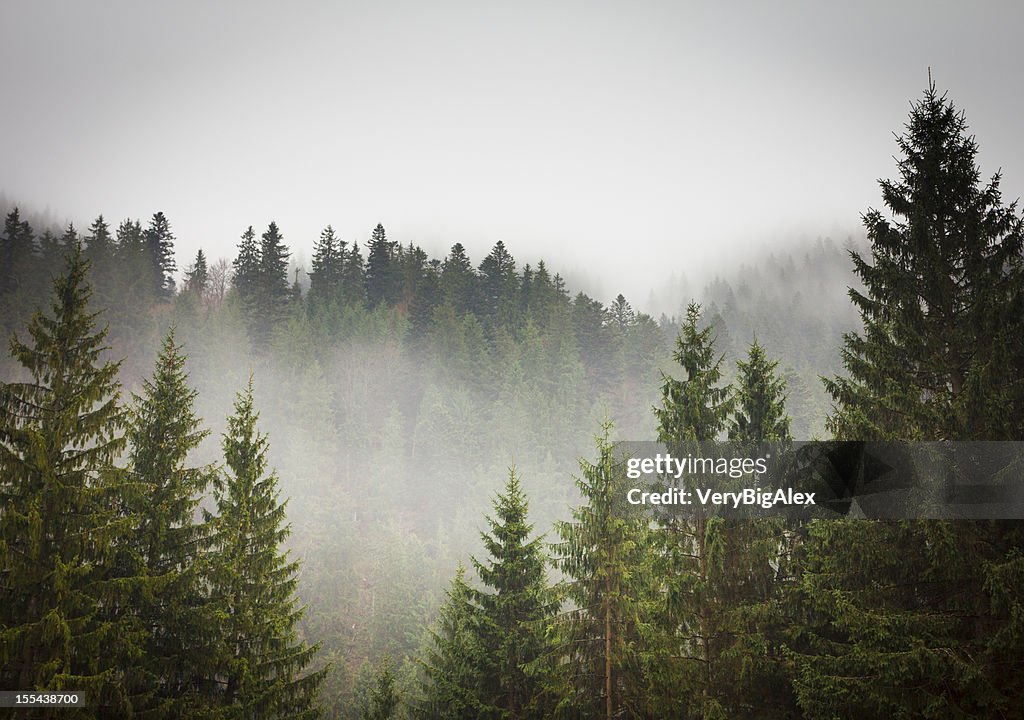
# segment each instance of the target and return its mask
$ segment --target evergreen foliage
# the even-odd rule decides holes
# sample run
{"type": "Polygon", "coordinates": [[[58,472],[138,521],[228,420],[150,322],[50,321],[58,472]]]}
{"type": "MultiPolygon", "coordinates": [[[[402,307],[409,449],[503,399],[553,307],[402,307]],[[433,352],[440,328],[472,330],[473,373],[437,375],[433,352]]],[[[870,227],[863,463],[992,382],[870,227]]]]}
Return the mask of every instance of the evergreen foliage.
{"type": "Polygon", "coordinates": [[[479,641],[484,652],[482,659],[481,717],[545,717],[549,712],[539,680],[528,674],[526,668],[548,653],[546,634],[554,609],[551,594],[546,585],[546,559],[540,537],[529,538],[533,527],[527,522],[528,504],[514,469],[510,469],[505,491],[494,502],[494,517],[487,518],[490,531],[480,534],[490,559],[485,564],[474,559],[473,563],[485,589],[476,593],[479,641]]]}
{"type": "Polygon", "coordinates": [[[198,393],[189,387],[184,356],[171,330],[164,341],[152,379],[144,380],[144,394],[134,396],[128,420],[128,471],[131,482],[125,500],[134,525],[128,558],[132,574],[143,580],[133,605],[147,635],[144,658],[141,664],[155,690],[154,716],[177,718],[192,717],[204,693],[209,695],[207,662],[213,651],[209,644],[215,629],[202,575],[209,544],[209,524],[196,521],[199,504],[213,478],[214,469],[186,467],[186,460],[207,434],[193,408],[198,393]]]}
{"type": "Polygon", "coordinates": [[[557,700],[556,715],[568,717],[643,717],[649,710],[650,700],[645,641],[650,635],[650,621],[656,584],[652,575],[648,529],[644,519],[623,517],[617,497],[624,492],[626,480],[621,460],[615,460],[614,447],[607,438],[612,425],[606,423],[596,444],[597,462],[580,461],[581,477],[574,479],[584,504],[572,510],[572,520],[555,524],[560,540],[553,547],[556,564],[566,578],[561,589],[570,607],[555,628],[556,650],[548,664],[539,667],[557,700]]]}
{"type": "MultiPolygon", "coordinates": [[[[29,373],[31,380],[0,385],[0,566],[3,570],[0,586],[0,685],[5,689],[72,689],[87,692],[93,705],[111,717],[128,715],[133,700],[125,686],[124,660],[139,651],[137,627],[115,610],[127,600],[124,589],[133,579],[115,576],[110,559],[125,542],[128,529],[116,503],[124,478],[112,465],[124,446],[116,364],[102,360],[106,330],[96,330],[96,314],[89,311],[88,263],[77,242],[68,253],[65,272],[55,280],[51,314],[36,313],[27,325],[30,343],[12,337],[11,354],[29,373]]],[[[29,711],[25,716],[41,716],[47,711],[29,711]]]]}
{"type": "Polygon", "coordinates": [[[222,443],[227,473],[215,486],[217,517],[207,514],[207,522],[212,522],[214,556],[209,580],[218,623],[214,676],[223,687],[217,702],[224,717],[299,718],[318,718],[317,694],[326,670],[303,673],[319,647],[307,645],[296,636],[296,625],[303,613],[294,596],[299,563],[289,560],[279,547],[291,530],[285,523],[285,505],[279,501],[276,473],[266,471],[267,438],[256,430],[257,413],[254,408],[251,376],[247,388],[238,394],[222,443]]]}

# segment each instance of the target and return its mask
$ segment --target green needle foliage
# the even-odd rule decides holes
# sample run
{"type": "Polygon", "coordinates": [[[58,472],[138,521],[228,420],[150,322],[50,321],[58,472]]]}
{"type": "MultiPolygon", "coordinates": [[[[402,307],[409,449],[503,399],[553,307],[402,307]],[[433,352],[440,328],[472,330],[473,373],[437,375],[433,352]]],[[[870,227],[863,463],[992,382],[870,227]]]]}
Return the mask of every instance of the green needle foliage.
{"type": "Polygon", "coordinates": [[[215,631],[201,573],[209,545],[209,524],[196,522],[198,506],[214,476],[214,469],[186,467],[187,457],[207,435],[193,409],[197,393],[189,387],[181,346],[175,343],[173,329],[165,338],[152,379],[144,380],[142,396],[135,395],[128,422],[130,492],[125,496],[135,524],[129,561],[133,573],[144,580],[134,604],[148,637],[143,665],[156,687],[156,699],[150,713],[156,717],[189,717],[203,688],[204,667],[211,655],[210,641],[215,631]]]}
{"type": "Polygon", "coordinates": [[[279,502],[276,473],[266,471],[267,440],[256,428],[258,414],[254,408],[252,378],[245,390],[238,394],[222,445],[228,473],[218,481],[214,493],[218,514],[216,519],[206,514],[214,529],[210,584],[218,624],[215,678],[223,685],[216,717],[313,718],[320,716],[316,697],[327,670],[302,674],[320,646],[309,647],[296,636],[295,626],[303,612],[295,597],[298,567],[279,547],[291,530],[285,523],[285,503],[279,502]]]}
{"type": "Polygon", "coordinates": [[[434,628],[429,633],[428,647],[420,662],[423,672],[419,710],[422,716],[444,720],[474,720],[479,717],[482,709],[479,700],[483,687],[483,652],[479,632],[479,611],[473,600],[473,592],[465,580],[465,567],[460,564],[448,590],[434,628]]]}
{"type": "MultiPolygon", "coordinates": [[[[872,209],[863,217],[871,244],[871,264],[853,252],[854,265],[867,290],[850,294],[862,317],[864,333],[846,335],[843,354],[848,376],[824,381],[836,404],[828,424],[838,438],[852,440],[923,440],[1019,439],[1023,433],[1020,358],[1022,221],[1014,206],[1001,206],[998,174],[983,188],[975,161],[978,149],[962,114],[932,85],[913,106],[904,134],[898,138],[900,179],[881,183],[883,199],[894,220],[872,209]]],[[[896,523],[848,521],[812,524],[803,554],[799,590],[805,626],[803,637],[794,645],[797,674],[795,689],[801,707],[809,717],[1020,717],[1021,659],[1024,655],[1022,612],[1024,530],[1020,522],[910,521],[896,523]]]]}
{"type": "Polygon", "coordinates": [[[555,561],[565,578],[561,589],[571,609],[556,624],[554,660],[544,670],[559,699],[555,714],[566,717],[642,717],[647,713],[650,700],[645,649],[650,636],[650,616],[656,584],[651,569],[647,524],[643,519],[624,517],[619,506],[627,483],[623,465],[614,458],[614,447],[607,438],[612,425],[606,423],[597,442],[597,462],[580,461],[581,477],[575,480],[584,504],[572,510],[572,520],[555,524],[561,540],[553,546],[555,561]]]}
{"type": "Polygon", "coordinates": [[[482,705],[488,709],[487,717],[544,718],[548,713],[539,679],[527,673],[526,668],[547,653],[546,632],[554,610],[552,598],[546,582],[546,559],[540,536],[529,539],[534,527],[527,521],[528,501],[512,468],[503,494],[494,501],[495,517],[487,518],[491,531],[480,534],[490,558],[487,563],[472,560],[485,589],[476,593],[479,640],[484,652],[482,705]]]}
{"type": "MultiPolygon", "coordinates": [[[[139,633],[130,618],[116,610],[126,602],[125,588],[133,582],[114,573],[112,558],[126,539],[129,524],[116,503],[124,477],[112,467],[123,447],[123,416],[118,404],[117,364],[101,360],[106,330],[95,330],[96,314],[87,310],[91,290],[86,281],[88,265],[77,242],[68,253],[64,274],[56,278],[50,315],[37,313],[26,326],[31,342],[11,339],[11,354],[29,373],[31,380],[0,385],[0,672],[0,687],[6,689],[85,690],[94,709],[99,705],[110,718],[129,714],[131,704],[118,663],[138,653],[139,633]]],[[[89,717],[86,710],[71,710],[66,717],[89,717]]]]}

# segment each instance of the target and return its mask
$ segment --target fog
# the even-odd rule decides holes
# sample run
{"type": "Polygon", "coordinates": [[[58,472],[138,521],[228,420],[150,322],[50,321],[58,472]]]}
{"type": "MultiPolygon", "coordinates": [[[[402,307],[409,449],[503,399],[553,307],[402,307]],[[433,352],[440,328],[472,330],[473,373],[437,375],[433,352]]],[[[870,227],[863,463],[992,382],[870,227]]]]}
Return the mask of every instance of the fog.
{"type": "Polygon", "coordinates": [[[0,75],[10,103],[0,134],[0,192],[18,204],[53,208],[68,219],[93,217],[98,207],[114,218],[165,212],[175,225],[180,256],[191,257],[200,246],[212,257],[229,255],[245,225],[277,220],[293,248],[309,251],[321,228],[331,222],[345,240],[364,242],[379,221],[397,242],[419,244],[436,257],[457,241],[479,259],[501,238],[524,258],[542,258],[570,273],[591,276],[596,288],[645,301],[651,287],[727,248],[745,249],[791,233],[845,237],[878,197],[876,180],[894,172],[892,133],[903,124],[908,102],[927,86],[927,69],[963,108],[982,142],[983,170],[1006,169],[1006,196],[1016,198],[1024,187],[1024,156],[1013,119],[1024,114],[1024,97],[1006,90],[1005,79],[1024,73],[1015,32],[1024,19],[1019,3],[985,3],[982,10],[952,3],[740,4],[724,8],[655,1],[633,5],[518,3],[512,8],[453,1],[427,6],[418,3],[176,4],[5,2],[0,30],[0,75]]]}

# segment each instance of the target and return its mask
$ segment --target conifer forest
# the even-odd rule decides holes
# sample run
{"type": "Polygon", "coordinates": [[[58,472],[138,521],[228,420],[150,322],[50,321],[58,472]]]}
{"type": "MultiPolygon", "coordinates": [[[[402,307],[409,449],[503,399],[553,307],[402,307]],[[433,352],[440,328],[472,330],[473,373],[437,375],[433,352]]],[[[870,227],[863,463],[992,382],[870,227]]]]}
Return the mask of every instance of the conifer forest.
{"type": "Polygon", "coordinates": [[[628,485],[612,451],[619,440],[772,442],[819,439],[874,441],[1024,440],[1024,214],[1000,193],[1001,174],[982,167],[966,110],[932,82],[914,99],[892,145],[898,173],[879,181],[877,208],[862,208],[862,234],[768,246],[694,284],[666,289],[673,312],[647,314],[641,298],[591,297],[542,257],[523,257],[511,239],[474,258],[460,242],[437,258],[380,224],[347,238],[328,224],[316,238],[294,238],[283,224],[253,225],[241,217],[230,257],[209,246],[186,258],[176,251],[175,218],[156,209],[57,226],[38,207],[6,205],[0,245],[0,625],[0,691],[80,691],[88,701],[78,707],[4,709],[16,718],[702,718],[1024,718],[1024,522],[1017,520],[655,520],[622,515],[616,499],[628,485]],[[297,245],[313,249],[308,262],[297,260],[297,245]]]}

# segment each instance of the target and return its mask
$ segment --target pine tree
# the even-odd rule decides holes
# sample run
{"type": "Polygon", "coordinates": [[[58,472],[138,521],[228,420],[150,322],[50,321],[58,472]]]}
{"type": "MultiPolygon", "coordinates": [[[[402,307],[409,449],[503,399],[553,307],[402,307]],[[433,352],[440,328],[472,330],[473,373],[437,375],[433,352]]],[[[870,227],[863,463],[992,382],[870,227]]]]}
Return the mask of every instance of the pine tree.
{"type": "Polygon", "coordinates": [[[365,271],[363,258],[357,242],[353,242],[352,248],[344,257],[342,277],[343,294],[346,304],[353,306],[362,306],[366,303],[365,286],[365,271]]]}
{"type": "Polygon", "coordinates": [[[978,145],[967,133],[966,118],[931,84],[920,102],[914,103],[904,135],[898,137],[900,179],[880,182],[884,203],[895,218],[888,221],[879,210],[868,210],[863,219],[871,245],[871,263],[851,251],[855,270],[866,287],[866,294],[852,288],[850,296],[862,317],[864,332],[844,336],[843,361],[849,376],[825,381],[837,407],[828,427],[839,438],[862,440],[889,439],[1017,439],[1024,433],[1024,375],[1010,362],[1024,323],[1019,312],[1024,294],[1024,219],[1016,213],[1016,203],[1002,207],[998,173],[982,188],[976,160],[978,145]]]}
{"type": "Polygon", "coordinates": [[[254,228],[250,225],[241,236],[241,241],[238,247],[238,253],[233,263],[232,284],[243,303],[247,305],[254,302],[257,292],[261,262],[260,248],[256,241],[254,228]]]}
{"type": "Polygon", "coordinates": [[[138,635],[129,621],[115,611],[125,603],[124,589],[132,580],[114,575],[109,558],[126,542],[127,526],[117,504],[123,480],[112,464],[124,447],[116,363],[101,361],[106,330],[95,330],[96,314],[89,312],[88,263],[77,243],[70,249],[64,274],[55,279],[52,315],[36,314],[26,326],[33,344],[12,338],[11,354],[30,373],[31,381],[0,385],[0,562],[3,580],[0,584],[0,682],[3,689],[73,689],[88,692],[91,706],[114,718],[128,712],[131,700],[124,687],[125,661],[137,647],[138,635]]]}
{"type": "Polygon", "coordinates": [[[202,300],[206,296],[210,279],[209,274],[209,267],[203,250],[200,248],[197,252],[195,260],[189,269],[185,272],[185,290],[194,294],[202,300]]]}
{"type": "Polygon", "coordinates": [[[746,361],[737,361],[738,376],[734,401],[736,406],[728,432],[729,439],[746,446],[790,440],[789,419],[785,411],[785,381],[775,376],[779,361],[769,361],[763,347],[755,339],[749,347],[746,361]]]}
{"type": "Polygon", "coordinates": [[[470,312],[473,308],[476,289],[476,274],[462,244],[455,242],[442,264],[441,273],[441,290],[445,301],[459,312],[470,312]]]}
{"type": "Polygon", "coordinates": [[[684,369],[687,377],[681,381],[662,373],[662,408],[655,407],[654,412],[658,422],[658,438],[660,442],[674,443],[714,441],[727,428],[727,419],[732,408],[729,387],[721,387],[723,355],[716,358],[714,331],[712,325],[698,330],[702,310],[698,304],[692,302],[687,308],[687,316],[676,342],[676,350],[672,358],[684,369]]]}
{"type": "Polygon", "coordinates": [[[28,222],[21,219],[18,208],[14,208],[5,218],[4,233],[0,240],[0,297],[15,290],[20,284],[24,283],[25,271],[30,267],[34,250],[34,243],[32,229],[28,222]]]}
{"type": "Polygon", "coordinates": [[[481,705],[491,710],[480,714],[498,717],[544,717],[549,713],[538,679],[527,674],[525,667],[536,662],[548,652],[545,634],[555,609],[546,582],[546,562],[540,537],[529,538],[533,527],[527,522],[528,504],[514,469],[510,470],[504,494],[497,497],[494,503],[495,518],[488,518],[489,531],[480,534],[490,558],[486,564],[474,559],[473,563],[485,589],[477,593],[480,642],[485,652],[485,660],[481,705]]]}
{"type": "Polygon", "coordinates": [[[258,268],[257,295],[260,314],[268,322],[279,318],[288,304],[290,297],[290,289],[287,276],[289,251],[283,242],[283,238],[277,225],[272,221],[261,237],[258,268]]]}
{"type": "Polygon", "coordinates": [[[314,249],[314,256],[312,262],[312,271],[308,273],[310,281],[309,297],[311,306],[319,304],[331,304],[340,299],[343,276],[343,267],[345,251],[345,243],[335,237],[333,228],[329,224],[323,231],[314,249]]]}
{"type": "MultiPolygon", "coordinates": [[[[671,655],[680,658],[676,677],[669,676],[669,685],[683,691],[674,695],[673,713],[716,718],[726,717],[723,696],[728,689],[721,664],[721,654],[728,641],[730,630],[728,614],[733,579],[726,561],[729,550],[741,546],[742,533],[719,518],[698,510],[690,515],[665,518],[660,536],[663,546],[662,562],[667,585],[667,602],[663,617],[671,655]]],[[[700,443],[715,441],[727,426],[733,403],[729,386],[720,386],[723,357],[717,354],[713,326],[699,330],[700,306],[691,302],[679,335],[674,359],[685,370],[686,378],[678,380],[662,373],[662,407],[653,409],[658,420],[658,440],[667,444],[672,455],[700,454],[700,443]]]]}
{"type": "Polygon", "coordinates": [[[624,492],[625,472],[608,440],[611,425],[606,423],[597,442],[597,462],[580,461],[581,477],[574,480],[585,504],[572,510],[572,521],[555,523],[560,541],[553,546],[555,562],[565,577],[562,589],[571,609],[556,626],[556,651],[548,664],[536,666],[558,699],[556,714],[571,717],[643,717],[648,711],[650,698],[643,639],[648,636],[656,584],[651,573],[647,523],[642,519],[622,516],[617,497],[624,492]]]}
{"type": "Polygon", "coordinates": [[[517,287],[516,263],[502,241],[498,241],[492,250],[481,263],[479,271],[477,315],[493,324],[512,320],[506,309],[513,307],[512,303],[517,287]]]}
{"type": "MultiPolygon", "coordinates": [[[[1020,345],[1022,221],[1014,206],[1001,206],[998,174],[981,188],[975,139],[968,136],[965,118],[931,83],[922,100],[913,104],[904,135],[898,136],[900,180],[880,182],[883,199],[895,221],[872,209],[863,217],[871,245],[871,262],[850,253],[866,292],[850,291],[863,322],[863,333],[846,335],[842,358],[849,377],[825,381],[836,407],[828,426],[842,440],[922,440],[1019,439],[1022,431],[1021,373],[1012,360],[1020,345]]],[[[807,630],[793,648],[798,674],[794,686],[802,709],[808,717],[865,716],[914,717],[1019,717],[1024,682],[1018,658],[1024,657],[1024,628],[1021,623],[1023,523],[1012,522],[910,520],[898,522],[845,521],[811,523],[803,548],[798,595],[807,630]]]]}
{"type": "Polygon", "coordinates": [[[390,657],[386,656],[377,674],[376,682],[370,693],[369,706],[363,714],[363,720],[391,720],[394,716],[399,703],[395,688],[395,679],[390,657]]]}
{"type": "Polygon", "coordinates": [[[152,708],[159,717],[183,718],[191,715],[201,693],[210,693],[202,684],[207,660],[211,655],[209,640],[213,633],[211,608],[206,600],[201,572],[209,543],[209,527],[204,523],[196,523],[197,509],[213,477],[213,469],[186,467],[186,459],[208,434],[193,410],[197,393],[189,387],[181,347],[175,343],[173,328],[165,338],[152,379],[143,381],[144,395],[134,395],[129,417],[127,437],[129,443],[128,466],[133,490],[126,499],[134,525],[130,559],[132,574],[145,580],[134,602],[135,610],[148,636],[142,664],[157,695],[152,708]]]}
{"type": "Polygon", "coordinates": [[[460,564],[448,590],[434,628],[430,630],[428,646],[420,662],[423,672],[419,709],[422,715],[440,720],[478,720],[482,709],[479,700],[483,687],[482,669],[485,662],[484,651],[480,641],[478,609],[473,600],[473,591],[465,582],[465,567],[460,564]]]}
{"type": "Polygon", "coordinates": [[[365,275],[366,297],[368,306],[372,308],[383,302],[393,305],[397,298],[395,259],[396,252],[395,244],[387,239],[384,227],[378,223],[371,236],[368,246],[365,275]]]}
{"type": "Polygon", "coordinates": [[[303,613],[295,598],[298,564],[279,549],[291,529],[285,522],[285,504],[280,502],[276,473],[266,471],[267,438],[255,428],[258,416],[253,404],[252,379],[237,397],[222,444],[228,473],[215,484],[216,519],[207,514],[207,521],[213,523],[213,553],[210,582],[219,625],[216,637],[215,676],[224,686],[218,700],[226,716],[273,718],[318,718],[317,693],[327,670],[303,673],[320,646],[308,647],[296,637],[296,624],[303,613]]]}
{"type": "Polygon", "coordinates": [[[175,283],[173,274],[176,269],[176,265],[174,257],[174,242],[175,238],[170,229],[169,223],[165,215],[161,212],[157,212],[153,216],[144,234],[145,249],[151,268],[153,287],[156,296],[161,299],[169,299],[174,295],[175,283]]]}

